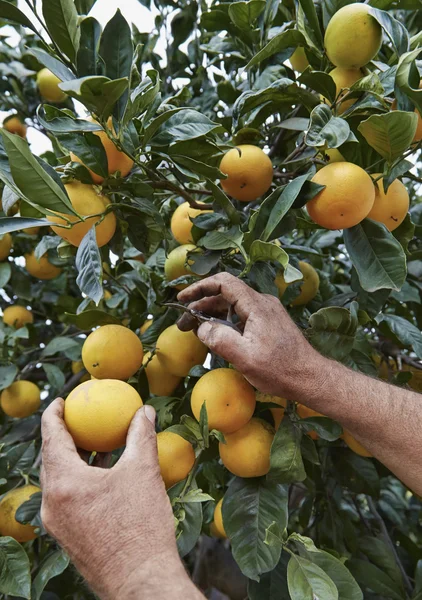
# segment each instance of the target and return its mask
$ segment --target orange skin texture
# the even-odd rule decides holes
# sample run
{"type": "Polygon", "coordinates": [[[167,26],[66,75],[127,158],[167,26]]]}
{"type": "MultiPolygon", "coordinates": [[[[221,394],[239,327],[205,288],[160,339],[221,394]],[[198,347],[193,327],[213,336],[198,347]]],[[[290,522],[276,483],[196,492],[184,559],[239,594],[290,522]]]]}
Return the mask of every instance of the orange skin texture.
{"type": "Polygon", "coordinates": [[[133,387],[122,381],[111,379],[95,379],[80,384],[70,393],[65,402],[64,415],[64,421],[77,447],[87,451],[110,452],[125,445],[127,433],[132,419],[137,411],[143,404],[142,399],[133,387]]]}
{"type": "Polygon", "coordinates": [[[225,467],[233,474],[244,478],[264,476],[268,473],[270,466],[270,451],[274,436],[274,429],[267,423],[260,419],[252,418],[245,426],[233,433],[225,434],[226,444],[219,442],[219,447],[220,457],[225,467]]]}
{"type": "Polygon", "coordinates": [[[34,321],[33,313],[24,307],[16,305],[5,308],[3,312],[3,322],[11,327],[18,329],[28,324],[32,324],[34,321]]]}
{"type": "Polygon", "coordinates": [[[335,13],[330,20],[325,33],[324,44],[328,58],[336,67],[351,68],[361,68],[375,57],[379,50],[382,40],[382,29],[376,20],[368,14],[370,6],[360,3],[355,3],[343,7],[335,13]]]}
{"type": "Polygon", "coordinates": [[[353,437],[349,431],[345,430],[342,436],[345,442],[352,451],[359,455],[363,457],[372,457],[372,455],[353,437]]]}
{"type": "Polygon", "coordinates": [[[90,334],[85,341],[82,350],[82,360],[87,371],[97,379],[110,379],[127,380],[137,372],[142,365],[143,355],[143,348],[142,343],[138,336],[131,330],[121,325],[113,324],[109,324],[100,327],[90,334]]]}
{"type": "MultiPolygon", "coordinates": [[[[104,212],[106,207],[110,202],[106,196],[97,193],[93,186],[76,181],[64,185],[73,207],[77,213],[83,216],[96,215],[104,212]]],[[[88,219],[83,222],[78,223],[69,229],[52,226],[52,230],[58,235],[78,248],[83,238],[92,226],[94,224],[100,221],[100,217],[96,216],[88,219]]],[[[105,217],[96,227],[96,237],[98,246],[101,247],[108,243],[115,233],[116,225],[116,218],[113,212],[109,212],[105,217]]],[[[64,213],[57,213],[57,216],[47,216],[48,220],[56,224],[66,225],[66,221],[59,216],[64,213]]],[[[79,221],[78,217],[73,215],[64,215],[72,222],[79,221]]]]}
{"type": "MultiPolygon", "coordinates": [[[[379,179],[376,183],[376,187],[375,200],[372,208],[367,217],[384,224],[390,232],[395,230],[404,220],[408,212],[410,203],[408,193],[405,186],[399,179],[395,179],[389,187],[385,195],[383,185],[383,179],[379,179]]],[[[376,179],[380,174],[374,174],[372,178],[376,179]]]]}
{"type": "Polygon", "coordinates": [[[210,527],[212,534],[216,537],[222,539],[227,539],[227,534],[224,527],[222,513],[222,508],[223,498],[217,502],[215,507],[214,514],[214,519],[210,527]]]}
{"type": "Polygon", "coordinates": [[[33,253],[25,255],[25,265],[26,269],[32,276],[41,280],[50,280],[55,278],[61,274],[62,270],[58,267],[49,262],[48,258],[46,254],[41,256],[39,260],[36,259],[34,252],[33,253]]]}
{"type": "Polygon", "coordinates": [[[59,78],[46,68],[42,68],[37,75],[37,84],[40,95],[48,102],[55,103],[61,103],[68,97],[57,85],[63,82],[59,78]]]}
{"type": "MultiPolygon", "coordinates": [[[[345,88],[349,88],[357,81],[363,77],[363,72],[359,69],[352,68],[346,69],[347,68],[336,67],[329,73],[336,85],[336,99],[339,95],[341,90],[345,88]]],[[[352,98],[345,101],[338,105],[337,110],[337,114],[342,114],[356,102],[357,98],[352,98]]],[[[321,100],[329,105],[331,104],[325,97],[321,96],[321,100]]],[[[342,93],[339,98],[340,99],[346,95],[349,92],[345,89],[342,93]]]]}
{"type": "MultiPolygon", "coordinates": [[[[292,306],[304,305],[311,301],[316,295],[319,288],[320,280],[317,272],[310,264],[303,261],[299,261],[299,268],[303,275],[303,280],[301,280],[300,293],[291,303],[292,306]]],[[[279,297],[282,298],[289,284],[285,283],[283,272],[281,271],[276,275],[275,284],[279,291],[279,297]]]]}
{"type": "Polygon", "coordinates": [[[35,532],[36,528],[29,524],[22,524],[15,520],[15,516],[18,509],[21,505],[30,499],[32,495],[42,491],[38,486],[31,485],[27,485],[10,491],[4,496],[0,502],[0,536],[9,536],[21,543],[33,540],[38,536],[35,532]]]}
{"type": "Polygon", "coordinates": [[[242,202],[249,202],[254,201],[267,192],[271,185],[273,178],[273,167],[270,159],[259,147],[251,145],[239,145],[227,152],[220,163],[220,170],[229,177],[221,181],[221,185],[224,191],[230,196],[242,202]]]}
{"type": "Polygon", "coordinates": [[[359,223],[367,217],[373,206],[375,198],[375,188],[371,178],[361,167],[348,162],[329,163],[315,174],[311,181],[327,186],[306,204],[307,210],[312,220],[319,225],[328,229],[332,230],[349,228],[359,223]]]}
{"type": "Polygon", "coordinates": [[[201,214],[209,213],[214,211],[208,210],[203,210],[191,208],[188,202],[180,204],[173,214],[171,221],[171,230],[174,237],[179,244],[183,245],[193,243],[191,232],[193,224],[191,219],[193,219],[201,214]]]}
{"type": "Polygon", "coordinates": [[[12,237],[9,233],[5,233],[0,239],[0,261],[2,261],[6,259],[9,255],[10,251],[12,247],[12,237]]]}
{"type": "Polygon", "coordinates": [[[21,380],[13,383],[1,393],[0,400],[1,407],[5,414],[14,418],[24,418],[29,416],[36,412],[40,406],[40,391],[37,385],[29,381],[21,380]]]}
{"type": "Polygon", "coordinates": [[[193,388],[191,398],[191,406],[194,416],[199,422],[201,409],[204,403],[207,410],[209,428],[218,430],[224,433],[231,433],[246,425],[252,417],[255,409],[256,401],[254,389],[238,371],[226,368],[220,368],[208,372],[200,378],[193,388]]]}
{"type": "Polygon", "coordinates": [[[157,434],[157,441],[158,457],[161,474],[167,489],[186,478],[193,467],[195,460],[195,455],[193,447],[189,442],[179,435],[168,431],[164,431],[157,434]]]}
{"type": "MultiPolygon", "coordinates": [[[[119,171],[122,177],[127,177],[133,166],[133,160],[127,156],[124,152],[119,151],[114,143],[110,140],[105,131],[95,131],[94,134],[99,137],[106,153],[107,157],[109,175],[111,175],[118,171],[119,171]]],[[[104,181],[104,177],[88,169],[95,184],[100,184],[104,181]]],[[[70,153],[71,160],[80,164],[84,164],[81,159],[74,154],[70,153]]],[[[112,130],[112,120],[110,116],[107,124],[108,128],[112,130]]],[[[91,116],[87,120],[91,122],[96,122],[91,116]]]]}
{"type": "Polygon", "coordinates": [[[27,130],[27,125],[17,116],[12,116],[11,118],[7,119],[3,122],[3,126],[9,133],[16,134],[23,138],[26,138],[27,130]]]}
{"type": "Polygon", "coordinates": [[[145,372],[147,376],[149,389],[150,393],[159,396],[171,396],[181,381],[181,377],[173,375],[167,371],[161,363],[159,357],[156,355],[150,360],[151,353],[149,352],[144,355],[143,363],[145,366],[145,372]]]}
{"type": "MultiPolygon", "coordinates": [[[[312,417],[321,417],[325,415],[323,415],[306,406],[301,404],[297,404],[296,410],[298,415],[301,419],[304,419],[312,417]]],[[[318,439],[318,435],[315,431],[311,431],[306,434],[314,440],[318,439]]]]}
{"type": "Polygon", "coordinates": [[[208,353],[208,349],[198,338],[193,331],[183,332],[179,330],[176,324],[174,324],[164,330],[160,335],[156,343],[157,354],[163,367],[171,374],[184,378],[194,366],[203,364],[208,353]]]}
{"type": "MultiPolygon", "coordinates": [[[[192,244],[183,244],[185,245],[179,246],[170,252],[166,259],[164,269],[167,281],[171,282],[176,279],[185,275],[194,275],[190,269],[187,260],[187,253],[193,251],[198,247],[192,244]]],[[[179,284],[173,287],[179,290],[184,290],[189,284],[179,284]]]]}

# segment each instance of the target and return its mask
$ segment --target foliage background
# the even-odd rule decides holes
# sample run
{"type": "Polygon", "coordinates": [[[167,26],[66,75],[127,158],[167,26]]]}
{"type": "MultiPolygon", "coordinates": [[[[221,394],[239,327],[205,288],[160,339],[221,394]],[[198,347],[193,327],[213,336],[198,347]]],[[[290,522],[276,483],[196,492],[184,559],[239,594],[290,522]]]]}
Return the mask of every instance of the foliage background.
{"type": "MultiPolygon", "coordinates": [[[[150,314],[155,324],[141,337],[146,348],[153,349],[159,333],[178,317],[156,303],[176,296],[162,273],[166,252],[176,246],[169,231],[170,216],[179,202],[212,202],[215,213],[195,220],[194,235],[201,252],[192,258],[197,275],[226,270],[242,277],[257,290],[276,295],[274,276],[282,264],[295,279],[298,259],[310,261],[321,276],[319,295],[307,306],[290,309],[291,315],[321,352],[369,375],[376,375],[379,361],[393,356],[399,365],[386,370],[395,384],[419,386],[417,359],[422,357],[421,319],[422,211],[418,190],[421,174],[416,147],[411,147],[414,106],[422,107],[418,73],[422,15],[416,0],[373,0],[374,14],[384,28],[384,45],[366,75],[352,90],[357,102],[341,118],[320,102],[319,93],[336,102],[322,41],[327,21],[348,0],[219,2],[144,0],[140,3],[155,10],[155,27],[148,34],[130,26],[118,11],[100,35],[99,23],[87,15],[94,0],[46,0],[36,7],[53,43],[12,2],[0,1],[1,23],[17,28],[19,45],[10,45],[4,37],[0,46],[1,110],[15,110],[52,141],[53,150],[36,159],[26,143],[2,131],[0,178],[4,185],[0,232],[13,231],[13,258],[0,264],[1,308],[15,301],[32,307],[36,324],[15,331],[1,325],[0,390],[19,377],[37,382],[43,391],[43,407],[59,394],[66,395],[84,374],[71,374],[71,361],[80,359],[81,344],[93,326],[125,320],[135,332],[150,314]],[[370,220],[345,232],[323,230],[311,222],[302,207],[318,190],[309,181],[323,155],[317,149],[339,147],[344,157],[373,173],[382,171],[387,179],[402,176],[412,198],[411,214],[393,234],[370,220]],[[137,167],[125,181],[111,176],[103,185],[120,225],[108,248],[98,249],[91,231],[77,252],[45,229],[48,210],[66,210],[67,198],[61,183],[74,176],[89,183],[89,172],[69,160],[68,152],[77,148],[88,167],[106,172],[105,156],[85,122],[77,118],[82,105],[104,125],[112,112],[119,146],[137,159],[137,167]],[[263,202],[245,206],[229,200],[217,185],[221,155],[232,143],[256,142],[268,151],[275,167],[274,186],[263,202]],[[63,79],[69,98],[63,106],[41,104],[34,77],[43,64],[63,79]],[[32,248],[64,268],[61,276],[49,282],[36,281],[24,270],[21,256],[32,248]],[[301,75],[292,71],[287,60],[298,45],[305,46],[312,68],[301,75]],[[32,237],[21,230],[39,223],[42,233],[32,237]],[[401,111],[389,112],[394,96],[401,111]],[[20,199],[20,216],[9,216],[20,199]]],[[[195,580],[212,595],[217,589],[233,598],[252,598],[397,599],[422,597],[420,501],[378,462],[352,453],[339,438],[342,428],[327,419],[299,420],[292,405],[274,442],[270,477],[254,480],[234,479],[218,462],[216,434],[189,418],[189,391],[206,369],[197,366],[172,398],[151,398],[144,372],[131,382],[157,408],[160,429],[182,422],[182,433],[197,442],[198,468],[187,489],[176,486],[170,491],[178,521],[178,545],[195,580]],[[226,492],[224,516],[237,568],[226,544],[200,535],[209,531],[214,503],[226,492]],[[316,428],[320,437],[315,444],[305,433],[316,428]]],[[[22,546],[10,538],[0,538],[0,592],[3,596],[44,599],[91,597],[55,543],[43,533],[36,541],[22,546]]],[[[0,493],[38,479],[40,460],[40,413],[18,422],[1,415],[0,493]]],[[[39,497],[23,508],[18,518],[39,524],[39,497]]],[[[282,299],[287,306],[299,291],[296,283],[282,299]]],[[[218,357],[211,357],[212,368],[222,364],[218,357]]],[[[260,416],[268,418],[267,405],[262,405],[260,416]]]]}

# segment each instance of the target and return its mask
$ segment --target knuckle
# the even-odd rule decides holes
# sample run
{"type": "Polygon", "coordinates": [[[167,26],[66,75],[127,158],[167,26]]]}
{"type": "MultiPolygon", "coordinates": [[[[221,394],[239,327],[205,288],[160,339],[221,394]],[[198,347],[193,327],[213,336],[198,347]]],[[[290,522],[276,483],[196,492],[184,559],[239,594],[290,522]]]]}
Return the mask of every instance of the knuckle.
{"type": "Polygon", "coordinates": [[[73,494],[72,486],[68,485],[67,482],[59,481],[49,488],[46,500],[46,504],[48,508],[55,505],[62,505],[67,503],[71,501],[73,494]]]}

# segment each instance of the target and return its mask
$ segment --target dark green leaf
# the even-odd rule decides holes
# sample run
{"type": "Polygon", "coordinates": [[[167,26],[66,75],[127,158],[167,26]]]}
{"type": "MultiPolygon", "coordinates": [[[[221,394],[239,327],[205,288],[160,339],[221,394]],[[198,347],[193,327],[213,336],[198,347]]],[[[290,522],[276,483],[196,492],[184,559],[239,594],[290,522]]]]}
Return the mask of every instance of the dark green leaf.
{"type": "Polygon", "coordinates": [[[387,229],[384,225],[366,218],[359,225],[343,231],[344,239],[347,250],[358,275],[361,287],[368,292],[374,292],[383,288],[399,291],[406,278],[406,259],[404,251],[401,245],[387,229]]]}
{"type": "Polygon", "coordinates": [[[51,222],[44,219],[35,219],[23,217],[7,217],[5,218],[0,218],[0,235],[10,232],[22,230],[29,227],[50,226],[51,222]]]}
{"type": "Polygon", "coordinates": [[[399,59],[396,75],[396,83],[399,88],[407,97],[411,99],[418,109],[422,115],[422,90],[418,86],[418,82],[416,82],[416,89],[411,83],[411,73],[415,66],[415,62],[421,52],[421,48],[417,48],[416,50],[403,54],[399,59]]]}
{"type": "Polygon", "coordinates": [[[279,483],[288,483],[302,481],[306,478],[306,475],[301,454],[301,439],[302,433],[300,427],[297,427],[289,418],[285,417],[277,430],[272,444],[270,462],[271,466],[267,478],[271,481],[275,481],[279,483]]]}
{"type": "Polygon", "coordinates": [[[6,595],[10,595],[24,598],[29,600],[31,597],[31,579],[29,558],[21,545],[11,537],[0,537],[0,592],[6,595]]]}
{"type": "Polygon", "coordinates": [[[36,48],[30,48],[29,53],[33,55],[37,60],[47,68],[54,74],[63,82],[68,81],[75,79],[75,76],[70,69],[69,69],[60,61],[43,50],[36,48]]]}
{"type": "Polygon", "coordinates": [[[243,234],[238,226],[234,225],[229,230],[223,231],[219,231],[215,230],[207,233],[198,241],[198,245],[210,250],[222,250],[232,248],[238,248],[242,244],[243,234]]]}
{"type": "Polygon", "coordinates": [[[403,600],[403,596],[400,588],[385,572],[369,562],[354,558],[347,561],[347,566],[351,573],[361,586],[368,588],[385,598],[390,598],[394,600],[403,600]]]}
{"type": "Polygon", "coordinates": [[[405,26],[399,21],[395,19],[393,15],[386,11],[380,10],[376,8],[371,8],[369,12],[378,22],[389,38],[398,57],[407,52],[409,48],[409,37],[405,26]]]}
{"type": "Polygon", "coordinates": [[[402,155],[404,151],[408,148],[414,137],[417,125],[418,118],[415,113],[400,111],[397,110],[379,115],[372,115],[358,126],[358,130],[362,133],[369,145],[373,147],[378,153],[390,163],[402,155]]]}
{"type": "Polygon", "coordinates": [[[278,564],[271,572],[263,574],[258,582],[249,579],[248,588],[248,598],[251,600],[281,600],[279,599],[288,600],[289,598],[289,594],[287,584],[287,566],[290,556],[287,552],[282,552],[281,558],[278,564]]]}
{"type": "Polygon", "coordinates": [[[242,1],[232,2],[229,7],[228,13],[231,20],[239,29],[249,31],[253,26],[253,24],[265,8],[266,0],[250,0],[246,1],[242,1]]]}
{"type": "Polygon", "coordinates": [[[48,582],[53,578],[58,576],[66,570],[69,564],[69,558],[64,551],[60,549],[50,554],[42,561],[37,574],[34,579],[32,586],[32,600],[40,600],[43,591],[48,582]]]}
{"type": "Polygon", "coordinates": [[[308,146],[314,147],[326,145],[329,148],[337,148],[347,141],[354,141],[350,139],[350,127],[345,119],[338,117],[334,117],[330,108],[325,104],[320,104],[313,109],[310,116],[310,125],[308,130],[305,135],[305,141],[308,146]]]}
{"type": "Polygon", "coordinates": [[[81,160],[84,165],[95,173],[104,178],[108,177],[108,164],[106,152],[99,136],[90,132],[78,135],[72,134],[63,134],[57,137],[61,144],[68,150],[72,152],[81,160]]]}
{"type": "Polygon", "coordinates": [[[15,516],[16,521],[22,524],[26,524],[30,523],[36,517],[40,510],[42,497],[42,492],[34,492],[30,497],[30,498],[20,505],[16,511],[15,516]]]}
{"type": "Polygon", "coordinates": [[[90,76],[63,83],[59,87],[70,96],[78,100],[83,104],[92,112],[105,119],[109,117],[116,103],[128,88],[128,82],[127,78],[112,80],[106,77],[100,76],[90,76]]]}
{"type": "Polygon", "coordinates": [[[422,335],[419,327],[417,327],[406,319],[398,315],[388,314],[383,314],[381,323],[385,323],[388,327],[404,346],[411,347],[420,359],[422,357],[422,335]]]}
{"type": "MultiPolygon", "coordinates": [[[[9,262],[2,262],[4,263],[0,263],[0,289],[5,287],[9,280],[10,280],[11,274],[11,266],[9,262]]],[[[1,219],[0,221],[0,228],[1,226],[1,219]]]]}
{"type": "Polygon", "coordinates": [[[208,187],[212,190],[214,202],[223,209],[227,216],[233,224],[240,224],[240,217],[239,213],[236,209],[232,203],[222,190],[214,183],[208,180],[208,187]]]}
{"type": "Polygon", "coordinates": [[[46,105],[39,105],[37,112],[37,117],[40,122],[47,130],[57,134],[84,132],[102,131],[102,127],[98,124],[84,119],[75,118],[68,110],[62,110],[52,106],[46,105]]]}
{"type": "Polygon", "coordinates": [[[339,597],[337,587],[329,576],[317,565],[305,558],[296,555],[292,555],[287,568],[287,579],[289,592],[292,600],[313,600],[314,597],[326,600],[338,600],[339,597]]]}
{"type": "Polygon", "coordinates": [[[18,368],[13,364],[7,364],[5,365],[0,365],[0,391],[8,387],[12,384],[15,379],[18,372],[18,368]]]}
{"type": "Polygon", "coordinates": [[[48,381],[54,392],[61,392],[64,386],[65,382],[65,377],[63,373],[59,367],[55,365],[48,363],[44,363],[43,368],[47,376],[48,381]]]}
{"type": "Polygon", "coordinates": [[[80,32],[78,25],[78,14],[73,0],[43,0],[42,7],[44,19],[51,37],[60,49],[74,62],[76,58],[79,44],[80,32]]]}
{"type": "Polygon", "coordinates": [[[66,321],[75,325],[82,330],[91,329],[98,326],[108,324],[121,324],[121,320],[108,313],[95,309],[82,312],[78,314],[65,313],[66,321]]]}
{"type": "Polygon", "coordinates": [[[358,324],[357,316],[355,311],[351,311],[345,308],[332,306],[334,307],[323,308],[312,314],[309,320],[310,328],[306,330],[306,335],[314,347],[322,353],[336,360],[342,360],[348,356],[352,349],[358,324]]]}
{"type": "Polygon", "coordinates": [[[58,353],[63,352],[68,359],[73,360],[77,360],[80,358],[81,346],[76,340],[72,338],[60,337],[56,337],[48,343],[46,347],[43,350],[41,355],[43,358],[53,356],[58,353]]]}
{"type": "Polygon", "coordinates": [[[300,76],[297,80],[314,90],[326,98],[332,103],[336,100],[336,85],[332,77],[327,73],[320,71],[313,71],[308,67],[300,76]]]}
{"type": "Polygon", "coordinates": [[[328,441],[334,441],[338,439],[342,433],[342,427],[336,422],[328,418],[324,417],[311,417],[300,420],[301,425],[306,431],[308,433],[315,430],[319,437],[328,441]]]}
{"type": "Polygon", "coordinates": [[[255,66],[266,60],[275,54],[276,54],[287,48],[297,48],[300,44],[304,45],[305,41],[304,37],[301,32],[294,30],[287,30],[275,35],[248,63],[244,69],[249,69],[253,66],[255,66]]]}
{"type": "Polygon", "coordinates": [[[314,2],[311,0],[299,0],[299,3],[308,22],[309,26],[317,40],[320,49],[323,47],[323,38],[315,6],[314,2]]]}
{"type": "Polygon", "coordinates": [[[261,236],[260,236],[263,241],[267,241],[272,235],[274,231],[293,204],[294,203],[307,179],[308,175],[303,175],[297,177],[283,188],[279,188],[272,193],[274,196],[279,193],[279,197],[273,206],[265,228],[261,236]]]}
{"type": "Polygon", "coordinates": [[[252,242],[249,252],[249,257],[252,264],[261,261],[275,261],[280,263],[285,268],[287,267],[289,259],[288,254],[279,246],[273,243],[269,243],[258,240],[252,242]]]}
{"type": "Polygon", "coordinates": [[[84,237],[77,251],[75,264],[78,274],[76,282],[82,292],[89,298],[90,298],[98,305],[103,296],[102,279],[102,263],[101,256],[96,239],[96,228],[94,224],[84,237]]]}
{"type": "Polygon", "coordinates": [[[99,56],[98,52],[101,33],[101,26],[95,18],[91,17],[86,17],[80,21],[80,29],[81,33],[79,47],[76,59],[77,73],[79,77],[99,74],[99,56]]]}
{"type": "Polygon", "coordinates": [[[3,0],[0,3],[0,18],[21,25],[30,29],[36,34],[38,33],[34,23],[20,10],[9,1],[3,0]]]}
{"type": "Polygon", "coordinates": [[[284,531],[287,524],[287,488],[281,484],[268,482],[262,478],[243,479],[235,478],[231,483],[224,497],[222,509],[224,526],[232,545],[233,556],[244,574],[251,579],[258,581],[261,574],[272,570],[278,563],[281,551],[280,546],[270,546],[265,543],[267,528],[273,524],[277,525],[280,531],[284,531]]]}
{"type": "MultiPolygon", "coordinates": [[[[201,532],[202,524],[202,508],[201,503],[194,502],[183,504],[183,520],[179,520],[176,532],[178,550],[181,557],[183,557],[191,551],[197,542],[201,532]]],[[[184,486],[184,482],[180,482],[173,486],[168,493],[171,500],[177,498],[180,494],[184,486]]]]}
{"type": "Polygon", "coordinates": [[[151,140],[151,146],[167,146],[183,140],[192,140],[222,128],[219,124],[212,121],[205,115],[197,111],[190,109],[185,109],[174,114],[163,124],[159,128],[151,140]]]}

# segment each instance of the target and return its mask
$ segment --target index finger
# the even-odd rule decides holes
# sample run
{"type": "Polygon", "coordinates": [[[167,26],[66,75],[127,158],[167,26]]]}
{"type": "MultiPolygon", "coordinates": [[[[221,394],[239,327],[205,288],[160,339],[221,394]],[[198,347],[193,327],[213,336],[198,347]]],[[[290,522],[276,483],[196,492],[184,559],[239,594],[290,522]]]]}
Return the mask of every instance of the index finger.
{"type": "Polygon", "coordinates": [[[259,300],[259,294],[242,281],[234,276],[227,273],[221,273],[202,280],[190,286],[178,294],[178,300],[184,303],[196,301],[205,297],[221,295],[223,299],[233,306],[236,313],[242,321],[246,321],[251,311],[259,300]]]}
{"type": "Polygon", "coordinates": [[[42,458],[44,470],[44,476],[48,476],[50,472],[65,472],[66,467],[70,466],[74,467],[83,465],[85,464],[79,456],[75,445],[73,439],[67,429],[63,418],[64,412],[64,399],[58,398],[47,407],[43,414],[41,423],[42,445],[42,458]]]}

